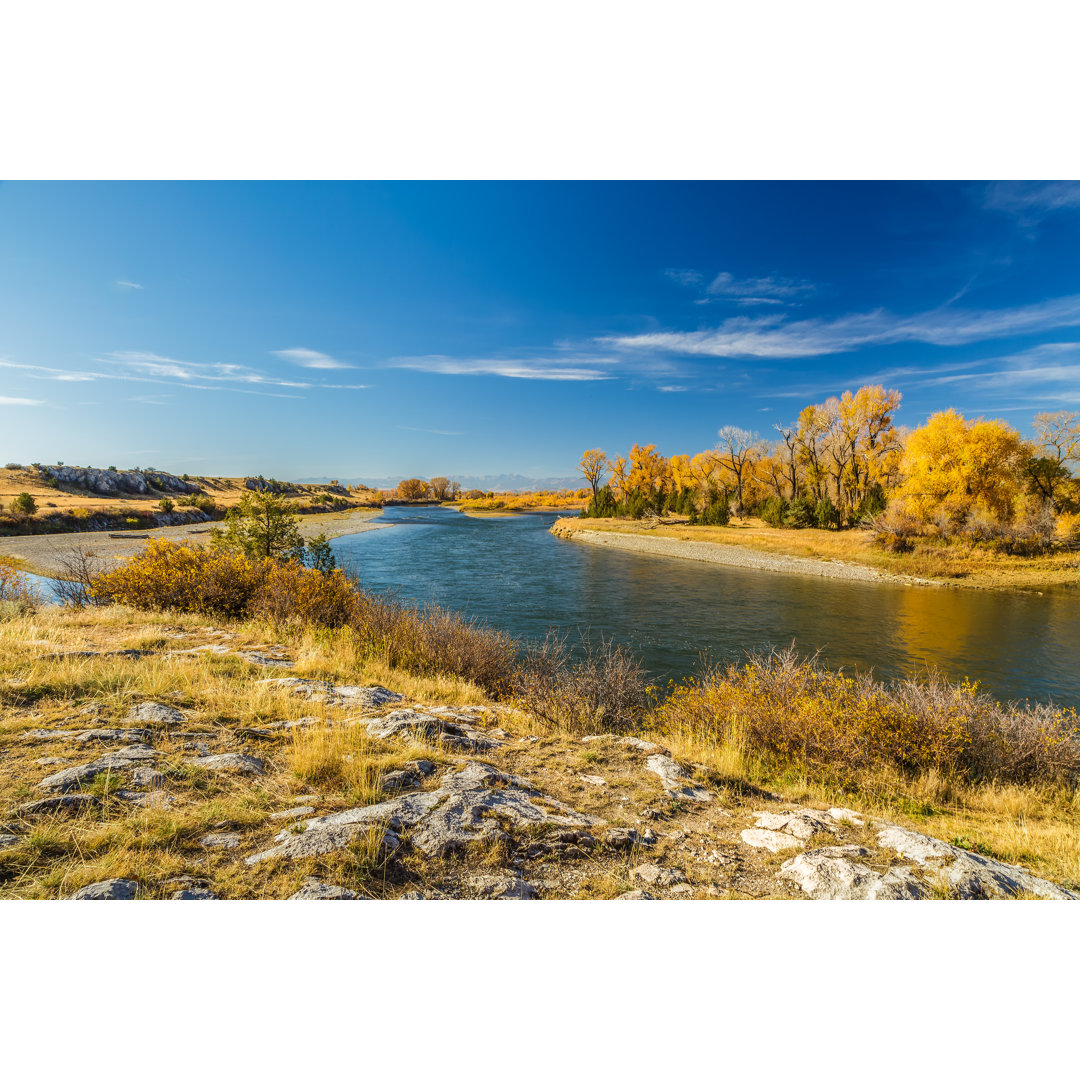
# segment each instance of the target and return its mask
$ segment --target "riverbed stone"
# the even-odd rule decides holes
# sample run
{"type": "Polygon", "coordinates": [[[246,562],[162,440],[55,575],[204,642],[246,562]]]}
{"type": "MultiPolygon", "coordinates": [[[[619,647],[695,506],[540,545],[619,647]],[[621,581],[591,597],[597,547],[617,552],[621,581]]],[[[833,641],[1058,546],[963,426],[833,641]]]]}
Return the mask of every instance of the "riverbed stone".
{"type": "Polygon", "coordinates": [[[236,772],[254,775],[265,775],[265,768],[262,760],[250,755],[239,753],[220,754],[188,759],[187,764],[214,771],[223,771],[236,772]]]}
{"type": "Polygon", "coordinates": [[[144,724],[157,724],[168,726],[183,723],[186,719],[185,715],[177,708],[158,702],[143,702],[132,707],[128,715],[128,719],[134,722],[144,724]]]}
{"type": "Polygon", "coordinates": [[[137,882],[126,879],[109,879],[85,886],[74,893],[70,898],[74,900],[134,900],[138,890],[137,882]]]}
{"type": "Polygon", "coordinates": [[[692,783],[691,774],[684,768],[676,763],[669,755],[655,754],[647,758],[645,768],[659,777],[666,793],[673,798],[702,802],[713,801],[713,795],[704,788],[692,783]]]}

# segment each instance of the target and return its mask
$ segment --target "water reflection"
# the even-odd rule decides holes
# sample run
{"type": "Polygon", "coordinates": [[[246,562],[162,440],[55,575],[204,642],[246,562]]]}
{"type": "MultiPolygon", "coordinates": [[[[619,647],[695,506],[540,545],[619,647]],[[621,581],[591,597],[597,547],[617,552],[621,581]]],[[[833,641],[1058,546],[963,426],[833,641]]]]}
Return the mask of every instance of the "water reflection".
{"type": "Polygon", "coordinates": [[[751,650],[795,644],[804,654],[819,651],[832,666],[872,668],[882,676],[908,675],[935,664],[952,678],[971,676],[1000,698],[1053,698],[1065,704],[1080,704],[1080,590],[1061,590],[1042,596],[826,580],[641,555],[557,540],[548,533],[552,515],[531,515],[501,519],[471,519],[450,510],[389,508],[381,520],[408,525],[333,540],[336,554],[353,564],[367,588],[398,590],[402,596],[420,602],[436,602],[477,617],[521,637],[540,638],[550,626],[599,631],[635,648],[653,674],[663,679],[690,674],[702,653],[717,661],[739,661],[751,650]]]}

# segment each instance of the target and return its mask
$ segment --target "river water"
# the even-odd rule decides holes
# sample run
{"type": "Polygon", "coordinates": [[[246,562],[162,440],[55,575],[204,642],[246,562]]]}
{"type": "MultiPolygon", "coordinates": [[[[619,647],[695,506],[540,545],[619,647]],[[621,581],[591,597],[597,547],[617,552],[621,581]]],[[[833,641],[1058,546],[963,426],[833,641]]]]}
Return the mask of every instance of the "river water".
{"type": "Polygon", "coordinates": [[[794,645],[804,655],[818,652],[831,667],[870,669],[885,677],[912,675],[934,665],[953,680],[968,676],[1000,700],[1031,698],[1080,707],[1080,589],[1050,590],[1042,594],[917,587],[816,578],[708,564],[600,548],[555,538],[548,531],[556,515],[531,514],[505,518],[474,518],[443,508],[389,507],[378,520],[397,526],[332,540],[334,552],[370,590],[395,590],[403,599],[443,605],[524,638],[541,638],[550,626],[569,630],[572,641],[582,628],[626,644],[642,657],[651,674],[664,681],[692,674],[702,654],[716,661],[741,661],[748,651],[794,645]]]}

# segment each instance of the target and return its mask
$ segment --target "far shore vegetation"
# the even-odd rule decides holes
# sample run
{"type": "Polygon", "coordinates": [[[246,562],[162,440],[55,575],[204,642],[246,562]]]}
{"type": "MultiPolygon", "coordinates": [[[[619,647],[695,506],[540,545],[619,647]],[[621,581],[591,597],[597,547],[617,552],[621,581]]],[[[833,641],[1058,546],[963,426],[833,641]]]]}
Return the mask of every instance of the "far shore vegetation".
{"type": "Polygon", "coordinates": [[[626,456],[610,457],[600,448],[585,451],[578,466],[591,491],[580,523],[560,522],[563,532],[605,520],[641,523],[678,538],[745,544],[779,553],[848,559],[898,574],[987,585],[1019,584],[1034,587],[1080,580],[1080,413],[1064,411],[1037,413],[1033,421],[1035,439],[1027,442],[1005,420],[968,419],[951,409],[935,414],[913,431],[893,425],[901,393],[878,386],[865,386],[803,409],[793,424],[777,423],[773,442],[738,427],[724,426],[713,449],[664,457],[653,444],[635,444],[626,456]]]}

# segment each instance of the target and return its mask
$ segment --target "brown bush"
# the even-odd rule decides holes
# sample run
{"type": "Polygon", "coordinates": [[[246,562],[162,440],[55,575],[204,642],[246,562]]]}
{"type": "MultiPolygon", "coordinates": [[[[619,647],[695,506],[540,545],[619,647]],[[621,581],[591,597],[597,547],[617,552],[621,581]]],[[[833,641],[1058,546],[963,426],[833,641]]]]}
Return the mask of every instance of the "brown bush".
{"type": "Polygon", "coordinates": [[[955,685],[934,672],[923,680],[909,679],[885,685],[866,674],[849,675],[828,671],[787,651],[753,658],[744,666],[714,669],[674,690],[656,714],[660,730],[722,744],[737,743],[748,753],[817,773],[847,776],[885,766],[911,772],[933,769],[970,779],[1022,782],[1050,781],[1074,784],[1080,777],[1080,719],[1074,710],[1042,705],[1000,705],[967,680],[955,685]]]}
{"type": "Polygon", "coordinates": [[[598,646],[587,640],[583,641],[584,656],[575,662],[564,635],[549,632],[544,641],[528,646],[515,677],[514,689],[517,702],[538,720],[554,729],[577,734],[596,733],[629,729],[639,723],[648,708],[650,686],[640,660],[634,658],[622,647],[602,638],[598,646]]]}

